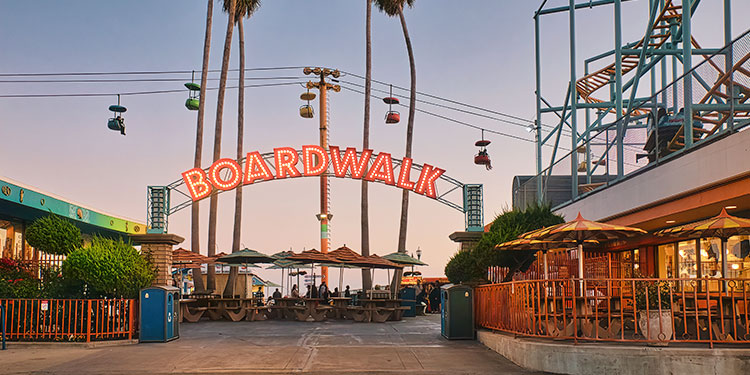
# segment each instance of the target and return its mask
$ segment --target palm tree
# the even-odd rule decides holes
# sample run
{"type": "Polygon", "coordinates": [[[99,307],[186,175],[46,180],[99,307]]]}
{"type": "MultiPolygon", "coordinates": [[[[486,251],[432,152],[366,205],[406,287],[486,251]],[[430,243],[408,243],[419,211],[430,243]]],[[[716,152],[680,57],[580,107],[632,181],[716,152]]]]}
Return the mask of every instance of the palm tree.
{"type": "MultiPolygon", "coordinates": [[[[416,100],[416,70],[414,56],[411,42],[403,12],[404,4],[413,7],[415,0],[375,0],[375,3],[379,10],[392,17],[398,15],[402,28],[409,58],[410,68],[410,93],[405,156],[411,158],[412,152],[413,129],[416,100]]],[[[406,252],[406,242],[408,218],[409,195],[409,191],[403,189],[398,244],[398,252],[406,252]]],[[[391,290],[398,290],[402,271],[395,272],[391,290]]]]}
{"type": "MultiPolygon", "coordinates": [[[[372,59],[371,52],[371,24],[372,0],[366,0],[366,62],[364,112],[363,139],[363,149],[369,149],[369,132],[370,110],[371,80],[371,63],[372,59]]],[[[361,253],[364,257],[369,255],[369,216],[368,187],[367,182],[363,178],[361,189],[361,253]]],[[[362,269],[362,284],[364,290],[371,289],[371,273],[366,269],[362,269]]]]}
{"type": "MultiPolygon", "coordinates": [[[[201,168],[203,137],[203,125],[205,106],[205,98],[208,70],[211,36],[212,22],[213,0],[208,0],[206,22],[206,26],[202,66],[200,89],[200,99],[197,120],[196,143],[195,150],[194,167],[201,168]]],[[[191,209],[191,248],[193,252],[200,253],[200,241],[199,206],[199,202],[193,202],[191,209]]],[[[194,276],[195,291],[205,291],[205,286],[199,269],[195,272],[199,274],[194,276]]]]}
{"type": "MultiPolygon", "coordinates": [[[[227,29],[225,38],[219,87],[217,98],[217,106],[213,152],[213,160],[214,162],[220,158],[221,150],[222,121],[227,78],[231,49],[231,43],[235,17],[236,4],[236,0],[229,0],[229,4],[227,29]]],[[[218,200],[218,196],[214,193],[210,198],[210,204],[208,230],[208,255],[211,256],[215,255],[218,200]]],[[[216,290],[215,275],[215,267],[208,267],[207,284],[207,289],[212,290],[216,290]]]]}
{"type": "MultiPolygon", "coordinates": [[[[244,18],[250,18],[260,5],[260,0],[238,0],[236,5],[235,18],[238,27],[239,51],[239,71],[238,112],[237,145],[237,160],[240,160],[243,156],[244,124],[244,80],[245,60],[244,37],[244,18]]],[[[232,250],[233,253],[240,250],[241,236],[242,206],[242,187],[240,184],[236,189],[232,250]]],[[[231,267],[230,273],[223,293],[225,297],[233,297],[235,282],[238,272],[238,267],[231,267]]],[[[229,12],[229,0],[224,0],[224,11],[229,12]]]]}

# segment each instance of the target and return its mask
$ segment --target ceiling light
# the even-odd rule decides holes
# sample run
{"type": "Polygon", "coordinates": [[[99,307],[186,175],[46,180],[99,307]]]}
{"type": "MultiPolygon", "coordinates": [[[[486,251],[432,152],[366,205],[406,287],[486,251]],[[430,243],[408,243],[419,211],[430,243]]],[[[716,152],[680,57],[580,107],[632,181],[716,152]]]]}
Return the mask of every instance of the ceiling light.
{"type": "Polygon", "coordinates": [[[725,206],[725,209],[730,210],[735,209],[738,207],[735,205],[728,205],[730,206],[725,206]]]}
{"type": "Polygon", "coordinates": [[[667,220],[666,223],[668,224],[672,224],[676,222],[675,220],[667,220]]]}

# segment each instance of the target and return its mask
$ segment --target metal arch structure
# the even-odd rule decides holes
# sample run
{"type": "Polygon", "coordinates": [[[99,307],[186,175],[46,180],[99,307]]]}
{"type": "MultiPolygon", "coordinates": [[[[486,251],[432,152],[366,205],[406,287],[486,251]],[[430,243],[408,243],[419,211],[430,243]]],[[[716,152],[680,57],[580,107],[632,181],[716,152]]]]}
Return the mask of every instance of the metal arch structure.
{"type": "MultiPolygon", "coordinates": [[[[483,186],[479,184],[465,184],[452,177],[443,174],[437,179],[435,188],[438,194],[434,199],[440,203],[465,214],[465,225],[467,231],[483,231],[484,222],[483,209],[483,186]]],[[[170,216],[192,205],[193,201],[186,187],[183,178],[166,185],[156,186],[148,186],[147,207],[147,223],[149,233],[167,233],[169,215],[170,216]]],[[[275,174],[274,152],[268,152],[260,155],[263,160],[275,174]]],[[[402,165],[402,159],[392,158],[394,170],[396,176],[402,165]]],[[[378,154],[372,153],[368,162],[368,167],[372,166],[378,154]]],[[[413,162],[410,167],[421,172],[424,166],[413,162]]],[[[344,178],[351,178],[351,171],[347,168],[344,178]]],[[[334,173],[324,172],[327,177],[338,177],[334,173]]],[[[302,150],[296,150],[299,158],[303,157],[302,150]]],[[[220,194],[223,190],[215,190],[210,194],[220,194]]],[[[240,164],[244,163],[246,158],[236,160],[240,164]]],[[[267,182],[264,180],[254,181],[253,184],[267,182]]],[[[361,158],[362,152],[357,150],[357,156],[361,158]]],[[[385,184],[382,180],[374,182],[385,184]]],[[[204,168],[205,173],[211,168],[204,168]]],[[[318,176],[301,176],[305,177],[320,177],[318,176]]]]}
{"type": "Polygon", "coordinates": [[[691,24],[701,0],[649,0],[639,3],[647,7],[649,16],[640,39],[629,43],[622,42],[622,4],[633,0],[570,0],[566,6],[547,7],[547,0],[543,0],[533,17],[535,26],[536,104],[536,176],[530,181],[528,189],[536,191],[536,199],[546,201],[546,180],[552,173],[570,176],[571,200],[606,183],[592,181],[592,176],[605,174],[607,182],[621,180],[629,173],[646,165],[640,164],[640,156],[648,156],[650,167],[652,155],[632,154],[642,147],[646,148],[647,139],[633,135],[650,132],[645,123],[653,115],[657,130],[660,125],[657,115],[659,108],[664,108],[682,123],[675,135],[670,134],[664,156],[657,150],[653,156],[657,161],[678,155],[704,140],[734,131],[747,124],[750,115],[747,103],[750,89],[746,83],[750,77],[747,67],[747,53],[740,44],[734,46],[731,30],[731,0],[723,0],[723,21],[715,26],[723,31],[724,45],[717,48],[703,48],[692,35],[691,24]],[[540,28],[544,15],[567,13],[569,22],[569,82],[562,106],[550,104],[542,93],[540,28]],[[575,70],[579,62],[576,57],[576,14],[599,6],[611,6],[614,31],[613,49],[583,60],[584,71],[582,75],[575,70]],[[548,166],[543,160],[543,146],[551,146],[551,155],[548,166]],[[561,135],[571,138],[562,146],[561,135]],[[600,154],[593,155],[592,144],[600,154]],[[704,60],[696,66],[693,62],[704,60]]]}

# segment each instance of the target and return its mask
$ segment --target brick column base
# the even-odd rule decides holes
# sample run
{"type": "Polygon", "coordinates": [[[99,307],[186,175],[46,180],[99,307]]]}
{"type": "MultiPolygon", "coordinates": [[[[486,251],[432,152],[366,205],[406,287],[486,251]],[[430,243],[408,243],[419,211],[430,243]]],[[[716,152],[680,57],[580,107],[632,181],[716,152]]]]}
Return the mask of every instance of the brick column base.
{"type": "Polygon", "coordinates": [[[185,238],[172,234],[151,234],[135,235],[130,237],[134,245],[140,245],[142,255],[150,257],[156,269],[156,277],[152,285],[169,286],[173,286],[171,272],[173,246],[183,242],[185,238]]]}

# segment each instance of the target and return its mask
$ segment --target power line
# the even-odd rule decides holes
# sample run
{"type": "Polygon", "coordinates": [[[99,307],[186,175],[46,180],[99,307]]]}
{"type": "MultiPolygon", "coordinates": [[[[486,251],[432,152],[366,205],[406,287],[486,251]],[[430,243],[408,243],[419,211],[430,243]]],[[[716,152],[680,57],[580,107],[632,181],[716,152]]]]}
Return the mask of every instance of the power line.
{"type": "MultiPolygon", "coordinates": [[[[513,125],[516,125],[525,128],[529,128],[529,124],[524,124],[507,120],[500,118],[483,114],[462,109],[424,100],[416,99],[416,101],[422,103],[446,109],[448,109],[463,113],[485,118],[513,125]]],[[[359,84],[343,80],[341,82],[353,85],[359,87],[364,87],[364,85],[359,84]]],[[[377,89],[371,89],[374,91],[388,94],[389,91],[377,89]]],[[[407,96],[403,95],[393,95],[403,98],[407,98],[407,96]]]]}
{"type": "MultiPolygon", "coordinates": [[[[528,142],[533,142],[535,141],[518,136],[490,129],[483,128],[479,126],[468,123],[455,119],[428,111],[417,108],[415,108],[416,111],[446,120],[452,122],[468,127],[494,134],[528,142]]],[[[340,86],[344,89],[364,95],[365,93],[362,91],[345,86],[340,86]]],[[[371,94],[370,96],[377,99],[382,99],[382,97],[378,97],[371,94]]],[[[407,105],[399,104],[400,106],[405,107],[407,105]]]]}
{"type": "MultiPolygon", "coordinates": [[[[453,100],[422,92],[417,91],[417,94],[436,99],[448,102],[453,104],[465,106],[469,108],[486,112],[520,121],[528,122],[533,125],[534,120],[527,119],[501,112],[453,100]]],[[[353,76],[360,79],[365,79],[365,77],[346,71],[342,71],[344,74],[353,76]]],[[[377,80],[373,79],[370,81],[384,85],[389,86],[392,84],[377,80]]],[[[393,87],[405,91],[409,91],[410,89],[398,86],[399,85],[393,85],[393,87]]]]}
{"type": "MultiPolygon", "coordinates": [[[[125,96],[148,95],[157,94],[180,93],[184,93],[186,89],[174,89],[172,90],[160,90],[146,91],[126,92],[104,93],[71,93],[49,94],[20,94],[0,95],[0,98],[39,98],[62,97],[95,97],[114,96],[118,95],[125,96]]],[[[271,83],[267,84],[245,85],[245,88],[270,87],[278,86],[297,85],[302,82],[285,82],[283,83],[271,83]]],[[[219,87],[213,87],[211,88],[206,88],[206,90],[217,90],[219,87]]],[[[231,86],[226,89],[235,89],[240,88],[237,86],[231,86]]]]}
{"type": "MultiPolygon", "coordinates": [[[[0,83],[105,83],[128,82],[185,82],[185,79],[177,78],[138,78],[134,79],[69,79],[47,80],[0,80],[0,83]]],[[[281,76],[277,77],[246,77],[245,81],[262,80],[293,80],[305,79],[308,77],[296,76],[281,76]]],[[[221,78],[207,78],[207,80],[214,81],[219,81],[221,78]]],[[[228,81],[235,81],[239,78],[228,78],[228,81]]]]}
{"type": "MultiPolygon", "coordinates": [[[[23,77],[46,76],[85,76],[108,75],[148,75],[171,74],[184,74],[201,73],[201,70],[166,70],[162,71],[125,71],[103,72],[62,72],[40,73],[0,73],[0,77],[23,77]]],[[[246,72],[251,71],[265,71],[282,70],[303,69],[305,66],[296,66],[292,67],[265,67],[249,68],[245,69],[246,72]]],[[[209,73],[221,72],[222,70],[214,69],[212,70],[208,70],[209,73]]],[[[228,71],[232,72],[239,71],[239,69],[229,69],[228,71]]]]}

